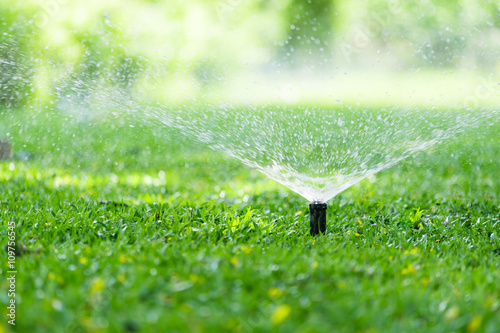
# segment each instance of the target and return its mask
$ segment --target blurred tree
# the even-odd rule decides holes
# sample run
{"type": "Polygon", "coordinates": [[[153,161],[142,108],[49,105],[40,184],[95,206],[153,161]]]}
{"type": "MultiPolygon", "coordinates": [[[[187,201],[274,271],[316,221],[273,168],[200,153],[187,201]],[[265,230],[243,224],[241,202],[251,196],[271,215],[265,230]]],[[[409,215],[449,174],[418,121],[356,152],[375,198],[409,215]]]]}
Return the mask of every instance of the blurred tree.
{"type": "Polygon", "coordinates": [[[336,64],[354,66],[363,61],[371,67],[380,55],[388,54],[389,61],[385,65],[404,68],[468,66],[472,69],[498,69],[500,49],[500,11],[497,0],[431,0],[407,1],[361,0],[355,3],[344,0],[285,0],[267,1],[219,0],[215,3],[202,0],[129,0],[126,7],[121,0],[57,1],[58,6],[54,7],[44,0],[1,0],[0,5],[0,106],[21,107],[31,98],[51,106],[57,98],[83,105],[90,103],[94,92],[101,93],[103,88],[129,95],[137,86],[155,96],[173,98],[190,95],[210,88],[212,83],[221,83],[232,74],[270,64],[274,54],[278,64],[293,67],[305,66],[316,70],[333,59],[332,50],[343,49],[348,51],[336,53],[336,64]],[[351,38],[362,35],[361,41],[351,38]],[[228,10],[219,11],[220,6],[228,10]]]}
{"type": "Polygon", "coordinates": [[[320,58],[329,51],[332,38],[333,22],[333,18],[335,14],[335,0],[290,0],[289,4],[284,14],[285,18],[284,22],[289,32],[287,38],[283,44],[282,56],[289,60],[290,65],[295,65],[298,58],[311,60],[311,62],[318,63],[318,58],[320,58]]]}
{"type": "MultiPolygon", "coordinates": [[[[103,89],[108,89],[117,95],[121,94],[129,96],[142,73],[144,73],[145,62],[137,55],[128,51],[126,46],[128,42],[127,37],[119,27],[113,24],[109,13],[102,13],[99,20],[82,28],[77,32],[71,34],[72,43],[79,46],[80,56],[74,61],[73,69],[68,76],[64,76],[54,86],[58,99],[58,108],[82,114],[92,109],[91,105],[98,96],[103,93],[103,89]]],[[[107,99],[111,96],[107,94],[107,99]]]]}
{"type": "Polygon", "coordinates": [[[33,94],[34,88],[33,89],[34,68],[33,59],[37,59],[35,55],[36,50],[31,50],[30,45],[30,39],[35,33],[32,26],[24,24],[27,21],[22,13],[10,9],[0,3],[0,106],[11,108],[23,105],[33,94]]]}

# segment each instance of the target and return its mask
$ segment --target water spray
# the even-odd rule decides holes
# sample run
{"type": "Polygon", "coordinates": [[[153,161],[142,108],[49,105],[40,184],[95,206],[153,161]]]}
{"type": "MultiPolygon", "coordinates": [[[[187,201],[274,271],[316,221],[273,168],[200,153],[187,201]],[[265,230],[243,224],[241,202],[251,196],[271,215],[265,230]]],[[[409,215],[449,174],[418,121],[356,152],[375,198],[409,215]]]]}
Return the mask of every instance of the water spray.
{"type": "Polygon", "coordinates": [[[310,206],[310,232],[311,236],[319,235],[320,231],[323,235],[326,231],[326,216],[327,204],[322,202],[315,201],[315,202],[310,203],[309,208],[310,206]]]}

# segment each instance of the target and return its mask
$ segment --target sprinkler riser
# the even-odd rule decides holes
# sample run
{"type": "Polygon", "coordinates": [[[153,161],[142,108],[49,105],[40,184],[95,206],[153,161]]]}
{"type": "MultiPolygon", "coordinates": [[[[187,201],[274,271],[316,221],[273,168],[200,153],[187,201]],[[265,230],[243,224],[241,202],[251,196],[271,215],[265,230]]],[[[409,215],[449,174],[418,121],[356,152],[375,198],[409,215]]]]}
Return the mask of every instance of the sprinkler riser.
{"type": "Polygon", "coordinates": [[[323,235],[326,231],[326,216],[327,204],[320,202],[313,202],[309,204],[310,212],[310,232],[311,236],[318,236],[321,232],[323,235]]]}

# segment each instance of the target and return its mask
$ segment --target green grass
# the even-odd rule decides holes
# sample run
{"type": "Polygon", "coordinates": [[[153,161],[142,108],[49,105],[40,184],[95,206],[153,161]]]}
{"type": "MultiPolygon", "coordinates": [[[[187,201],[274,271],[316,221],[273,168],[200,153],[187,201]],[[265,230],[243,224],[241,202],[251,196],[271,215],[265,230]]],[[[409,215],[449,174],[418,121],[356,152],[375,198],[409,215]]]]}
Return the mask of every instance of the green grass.
{"type": "MultiPolygon", "coordinates": [[[[500,178],[499,125],[466,134],[382,172],[335,197],[328,208],[328,234],[314,238],[309,237],[307,202],[283,187],[236,162],[160,128],[119,124],[66,121],[57,116],[31,117],[20,111],[0,114],[0,137],[9,132],[17,158],[0,162],[0,213],[2,245],[7,241],[7,221],[16,223],[17,243],[28,250],[17,258],[17,332],[260,332],[498,332],[500,328],[500,256],[493,251],[500,247],[500,178]]],[[[0,281],[2,307],[8,303],[6,278],[0,281]]],[[[0,323],[0,332],[9,330],[5,317],[0,323]]],[[[8,270],[3,256],[2,277],[8,270]]]]}

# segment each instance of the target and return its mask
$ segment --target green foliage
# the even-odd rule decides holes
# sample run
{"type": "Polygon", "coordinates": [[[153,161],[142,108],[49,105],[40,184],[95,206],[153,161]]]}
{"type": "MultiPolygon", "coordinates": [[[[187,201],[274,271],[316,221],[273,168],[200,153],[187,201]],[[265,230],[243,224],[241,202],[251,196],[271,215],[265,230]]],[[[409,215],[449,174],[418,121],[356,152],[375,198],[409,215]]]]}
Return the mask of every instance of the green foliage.
{"type": "Polygon", "coordinates": [[[300,59],[305,57],[308,58],[312,65],[316,63],[330,51],[330,43],[332,40],[333,20],[335,12],[334,1],[330,0],[292,0],[288,2],[287,10],[284,14],[286,28],[289,32],[283,45],[282,56],[289,59],[291,66],[296,62],[302,63],[300,59]],[[312,54],[316,55],[313,57],[309,56],[312,54]]]}
{"type": "Polygon", "coordinates": [[[464,68],[497,70],[500,47],[498,43],[498,4],[494,1],[394,1],[367,0],[359,2],[324,0],[237,1],[221,0],[217,2],[192,1],[127,1],[125,9],[118,0],[102,1],[92,0],[85,6],[78,2],[55,0],[48,1],[36,0],[25,1],[5,0],[0,6],[2,33],[0,37],[1,85],[0,103],[5,106],[21,106],[28,102],[49,105],[59,97],[70,98],[74,104],[88,104],[97,90],[115,89],[127,95],[137,90],[156,90],[157,95],[165,94],[154,86],[170,86],[169,98],[174,98],[182,92],[189,97],[249,70],[257,72],[270,66],[300,68],[304,65],[319,71],[340,66],[370,65],[383,54],[390,54],[390,62],[404,69],[427,68],[464,68]]]}
{"type": "Polygon", "coordinates": [[[33,96],[34,86],[33,81],[35,76],[34,69],[36,60],[30,52],[32,45],[31,41],[33,30],[31,26],[27,24],[27,13],[21,13],[6,6],[2,3],[0,6],[0,107],[14,108],[19,107],[25,103],[33,96]]]}

